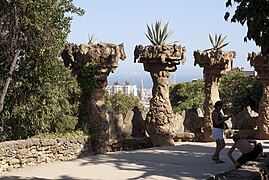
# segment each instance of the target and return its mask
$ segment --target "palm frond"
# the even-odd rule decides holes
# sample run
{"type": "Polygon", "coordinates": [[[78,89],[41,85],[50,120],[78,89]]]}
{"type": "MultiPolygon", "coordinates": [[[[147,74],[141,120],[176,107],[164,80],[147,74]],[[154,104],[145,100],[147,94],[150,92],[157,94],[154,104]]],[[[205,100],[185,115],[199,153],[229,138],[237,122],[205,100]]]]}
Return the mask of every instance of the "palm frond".
{"type": "Polygon", "coordinates": [[[149,37],[148,34],[145,33],[146,36],[154,46],[155,44],[156,46],[155,41],[152,40],[152,37],[149,37]]]}
{"type": "Polygon", "coordinates": [[[156,39],[157,41],[156,31],[154,29],[153,23],[151,26],[151,31],[153,35],[153,39],[157,44],[156,39]]]}
{"type": "Polygon", "coordinates": [[[220,44],[222,36],[222,34],[220,34],[217,39],[216,46],[216,48],[220,47],[221,44],[220,44]]]}
{"type": "Polygon", "coordinates": [[[216,49],[218,38],[216,32],[215,34],[215,39],[214,46],[216,49]]]}
{"type": "Polygon", "coordinates": [[[209,38],[212,46],[214,47],[214,42],[212,37],[209,33],[209,38]]]}
{"type": "Polygon", "coordinates": [[[221,46],[224,42],[227,36],[227,34],[225,37],[221,38],[220,43],[221,46]]]}
{"type": "Polygon", "coordinates": [[[156,39],[157,43],[159,41],[161,41],[161,23],[159,20],[157,23],[156,21],[155,28],[156,33],[155,31],[156,35],[156,39]]]}
{"type": "Polygon", "coordinates": [[[230,43],[226,43],[222,45],[217,49],[221,49],[229,44],[230,43]]]}
{"type": "Polygon", "coordinates": [[[229,42],[225,42],[225,40],[227,36],[227,35],[223,37],[222,34],[218,35],[215,32],[214,41],[213,38],[209,33],[209,39],[212,46],[212,48],[207,49],[204,51],[215,50],[220,50],[229,44],[229,42]]]}
{"type": "MultiPolygon", "coordinates": [[[[165,44],[167,39],[174,33],[174,30],[172,30],[168,31],[168,28],[169,22],[164,25],[164,27],[162,27],[162,25],[161,21],[156,21],[154,26],[152,23],[150,27],[147,23],[147,33],[145,33],[146,36],[153,45],[160,45],[165,44]]],[[[179,41],[175,41],[173,42],[177,42],[179,41]]]]}
{"type": "Polygon", "coordinates": [[[161,35],[161,37],[164,37],[165,35],[166,33],[167,35],[168,25],[170,23],[166,23],[163,29],[163,31],[161,35]]]}

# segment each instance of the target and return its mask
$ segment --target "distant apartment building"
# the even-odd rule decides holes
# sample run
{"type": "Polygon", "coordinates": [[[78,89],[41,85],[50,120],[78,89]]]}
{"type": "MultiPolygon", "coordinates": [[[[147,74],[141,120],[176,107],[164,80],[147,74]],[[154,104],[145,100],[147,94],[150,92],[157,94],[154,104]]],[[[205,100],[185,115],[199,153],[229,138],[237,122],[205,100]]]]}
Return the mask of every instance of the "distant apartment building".
{"type": "Polygon", "coordinates": [[[239,69],[240,68],[236,68],[240,70],[239,71],[249,76],[257,76],[257,72],[253,70],[252,71],[246,70],[244,70],[244,67],[242,67],[239,69]]]}
{"type": "Polygon", "coordinates": [[[110,94],[114,94],[120,92],[124,93],[125,94],[129,94],[127,95],[133,94],[134,96],[138,96],[137,93],[138,91],[136,85],[132,85],[127,81],[125,81],[125,84],[123,86],[118,83],[120,82],[116,81],[112,86],[107,86],[107,90],[109,93],[110,94]]]}
{"type": "Polygon", "coordinates": [[[138,90],[138,96],[142,104],[147,108],[149,108],[150,104],[150,100],[152,96],[152,90],[150,89],[145,89],[144,87],[143,78],[141,78],[140,84],[140,88],[138,90]]]}

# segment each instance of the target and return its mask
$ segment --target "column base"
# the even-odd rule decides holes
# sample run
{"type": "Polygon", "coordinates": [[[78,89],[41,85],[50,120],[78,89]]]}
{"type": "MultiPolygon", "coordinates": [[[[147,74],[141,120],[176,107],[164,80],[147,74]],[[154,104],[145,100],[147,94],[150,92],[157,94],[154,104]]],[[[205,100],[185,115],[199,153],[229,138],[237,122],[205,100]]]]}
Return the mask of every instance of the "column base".
{"type": "Polygon", "coordinates": [[[168,135],[150,135],[150,138],[154,147],[169,146],[173,146],[175,145],[173,137],[168,135]]]}

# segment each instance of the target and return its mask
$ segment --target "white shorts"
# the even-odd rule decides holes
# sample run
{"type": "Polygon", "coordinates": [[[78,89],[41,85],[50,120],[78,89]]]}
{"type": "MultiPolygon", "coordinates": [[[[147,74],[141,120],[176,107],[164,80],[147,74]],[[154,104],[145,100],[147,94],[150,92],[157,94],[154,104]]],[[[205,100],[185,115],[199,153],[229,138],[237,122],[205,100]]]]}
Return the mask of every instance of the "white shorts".
{"type": "Polygon", "coordinates": [[[214,128],[213,126],[212,132],[212,136],[213,140],[220,140],[224,139],[224,129],[218,128],[214,128]]]}

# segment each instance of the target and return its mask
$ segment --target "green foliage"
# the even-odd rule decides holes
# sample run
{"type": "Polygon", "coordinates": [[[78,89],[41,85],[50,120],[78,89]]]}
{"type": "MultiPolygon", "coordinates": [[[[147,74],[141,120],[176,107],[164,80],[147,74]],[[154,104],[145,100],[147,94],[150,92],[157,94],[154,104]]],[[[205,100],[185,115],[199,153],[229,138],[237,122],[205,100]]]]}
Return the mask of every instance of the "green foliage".
{"type": "Polygon", "coordinates": [[[75,137],[83,136],[87,136],[87,134],[86,134],[82,131],[71,131],[73,132],[57,133],[45,133],[41,134],[31,137],[32,138],[50,139],[61,138],[65,138],[69,139],[75,137]]]}
{"type": "Polygon", "coordinates": [[[57,61],[51,61],[45,66],[41,66],[29,74],[26,74],[22,71],[18,72],[15,81],[10,88],[10,90],[6,98],[6,103],[4,109],[4,114],[3,118],[5,127],[8,131],[10,139],[24,139],[41,133],[52,132],[57,133],[74,130],[77,120],[77,113],[79,90],[76,81],[69,70],[68,72],[61,62],[57,61]]]}
{"type": "MultiPolygon", "coordinates": [[[[245,22],[247,26],[247,33],[244,39],[244,41],[251,40],[253,40],[257,43],[255,44],[261,47],[263,53],[269,53],[269,27],[268,29],[269,21],[269,1],[267,0],[227,0],[226,3],[226,7],[231,7],[235,4],[237,4],[237,6],[234,14],[231,19],[231,22],[237,22],[244,26],[245,22]]],[[[230,16],[230,13],[226,12],[224,18],[227,22],[230,16]]]]}
{"type": "Polygon", "coordinates": [[[105,103],[108,110],[111,109],[113,109],[114,110],[116,114],[122,114],[125,116],[128,111],[133,109],[136,105],[138,107],[140,111],[144,111],[144,107],[143,106],[139,100],[137,96],[131,95],[133,94],[128,95],[121,92],[118,92],[118,93],[111,95],[107,93],[105,97],[105,103]]]}
{"type": "Polygon", "coordinates": [[[203,108],[204,98],[205,100],[204,91],[204,84],[203,80],[199,80],[195,82],[181,82],[177,84],[173,85],[170,86],[170,97],[171,105],[173,109],[174,112],[180,112],[186,109],[197,108],[203,108]]]}
{"type": "Polygon", "coordinates": [[[88,96],[84,98],[87,98],[91,96],[92,89],[96,87],[96,84],[97,82],[95,77],[97,72],[97,65],[93,63],[87,63],[83,68],[81,72],[78,73],[77,78],[78,76],[78,81],[83,94],[83,96],[85,92],[86,93],[85,96],[87,95],[88,96]]]}
{"type": "Polygon", "coordinates": [[[226,43],[224,42],[227,36],[223,37],[222,38],[222,34],[219,35],[215,34],[215,36],[214,41],[211,35],[209,33],[209,39],[212,46],[213,47],[204,51],[213,50],[218,50],[216,51],[220,50],[229,44],[230,43],[226,43]]]}
{"type": "Polygon", "coordinates": [[[78,81],[81,91],[80,101],[79,110],[79,118],[78,123],[76,127],[77,129],[81,129],[85,132],[88,132],[89,130],[89,124],[90,108],[89,110],[90,105],[90,101],[92,94],[93,89],[96,88],[97,84],[97,82],[95,76],[97,72],[96,69],[97,68],[96,64],[91,63],[87,63],[83,68],[82,71],[79,72],[77,76],[78,81]]]}
{"type": "Polygon", "coordinates": [[[258,113],[259,106],[259,104],[262,94],[262,84],[258,77],[254,76],[249,76],[241,72],[235,71],[231,71],[221,79],[220,84],[220,97],[225,104],[235,113],[241,111],[248,106],[249,106],[258,113]]]}
{"type": "Polygon", "coordinates": [[[67,17],[65,13],[72,13],[83,14],[82,10],[74,6],[71,0],[32,1],[32,0],[17,1],[13,0],[7,1],[8,0],[0,1],[0,52],[1,88],[7,77],[7,73],[11,61],[14,57],[14,53],[17,49],[21,51],[20,57],[16,66],[12,83],[10,85],[8,93],[5,102],[3,115],[4,127],[4,134],[2,134],[2,140],[27,138],[42,133],[51,132],[55,133],[73,130],[77,120],[77,98],[79,94],[78,86],[76,80],[71,75],[71,71],[67,70],[59,60],[60,53],[66,41],[67,35],[70,31],[70,26],[72,17],[67,17]]]}
{"type": "MultiPolygon", "coordinates": [[[[155,25],[154,27],[152,23],[151,26],[151,28],[147,23],[147,33],[145,33],[146,36],[150,42],[154,45],[161,45],[165,44],[167,39],[174,33],[174,30],[172,30],[168,31],[168,28],[169,22],[166,23],[164,27],[162,27],[161,21],[156,21],[155,25]]],[[[170,44],[175,43],[178,41],[173,41],[175,42],[169,43],[170,44]]]]}

